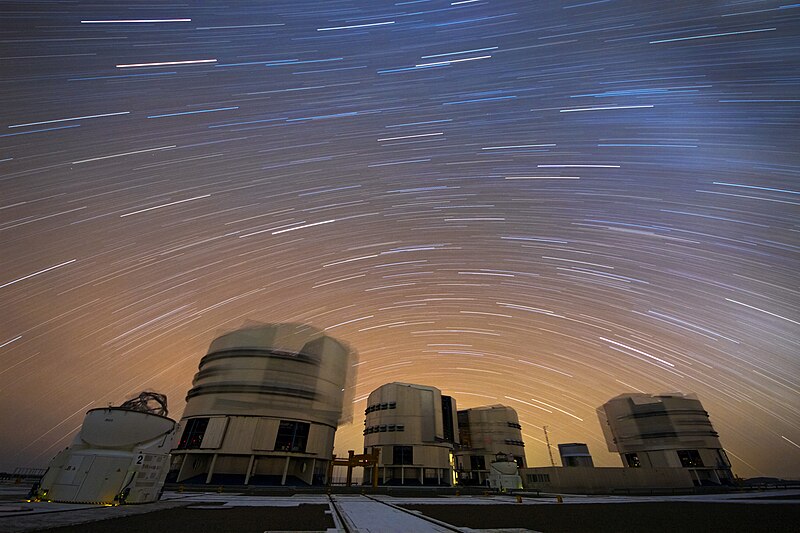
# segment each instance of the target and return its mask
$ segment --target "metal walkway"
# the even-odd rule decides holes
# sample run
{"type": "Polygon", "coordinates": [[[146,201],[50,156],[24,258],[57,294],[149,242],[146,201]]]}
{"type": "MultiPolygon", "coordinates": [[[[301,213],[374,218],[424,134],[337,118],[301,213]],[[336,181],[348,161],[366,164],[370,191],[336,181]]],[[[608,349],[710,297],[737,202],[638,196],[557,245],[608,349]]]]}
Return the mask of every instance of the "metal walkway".
{"type": "Polygon", "coordinates": [[[331,501],[345,531],[351,533],[435,533],[460,532],[461,530],[448,524],[418,515],[412,512],[366,496],[348,495],[331,496],[331,501]]]}

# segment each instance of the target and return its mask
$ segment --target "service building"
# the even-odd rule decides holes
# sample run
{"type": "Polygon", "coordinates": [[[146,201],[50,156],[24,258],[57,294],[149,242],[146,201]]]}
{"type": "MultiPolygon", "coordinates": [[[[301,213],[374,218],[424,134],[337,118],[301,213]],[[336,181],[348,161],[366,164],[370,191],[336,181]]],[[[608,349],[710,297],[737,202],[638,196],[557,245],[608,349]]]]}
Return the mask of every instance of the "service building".
{"type": "MultiPolygon", "coordinates": [[[[379,483],[386,485],[452,485],[454,481],[453,456],[454,447],[459,441],[455,400],[434,387],[403,383],[389,383],[378,388],[369,395],[365,412],[364,445],[366,454],[380,449],[379,470],[379,483]]],[[[363,479],[372,479],[371,468],[366,468],[363,479]]]]}

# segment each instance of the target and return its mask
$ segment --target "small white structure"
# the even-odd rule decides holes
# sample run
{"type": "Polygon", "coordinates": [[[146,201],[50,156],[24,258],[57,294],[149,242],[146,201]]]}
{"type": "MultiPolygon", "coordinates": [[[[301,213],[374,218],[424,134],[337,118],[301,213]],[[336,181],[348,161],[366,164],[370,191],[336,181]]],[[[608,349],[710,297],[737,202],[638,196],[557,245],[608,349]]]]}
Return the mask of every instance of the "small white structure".
{"type": "Polygon", "coordinates": [[[503,454],[498,454],[497,459],[491,462],[487,482],[490,488],[501,491],[512,490],[519,490],[523,488],[522,480],[519,474],[519,470],[518,463],[514,460],[513,456],[508,457],[503,454]]]}
{"type": "Polygon", "coordinates": [[[65,502],[114,504],[151,502],[158,500],[169,466],[169,451],[178,426],[175,421],[162,415],[123,407],[95,408],[87,412],[81,429],[71,445],[55,456],[35,492],[35,497],[40,500],[65,502]]]}
{"type": "Polygon", "coordinates": [[[562,466],[567,467],[593,467],[593,460],[589,451],[586,443],[565,443],[563,444],[558,444],[558,448],[561,459],[562,466]]]}

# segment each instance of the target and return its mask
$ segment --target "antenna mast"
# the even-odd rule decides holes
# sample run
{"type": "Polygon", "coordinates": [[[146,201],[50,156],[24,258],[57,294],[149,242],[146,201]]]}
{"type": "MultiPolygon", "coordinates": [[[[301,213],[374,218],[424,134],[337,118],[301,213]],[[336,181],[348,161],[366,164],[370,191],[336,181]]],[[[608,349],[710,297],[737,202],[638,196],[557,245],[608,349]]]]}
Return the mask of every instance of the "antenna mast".
{"type": "Polygon", "coordinates": [[[552,452],[552,448],[549,439],[547,428],[547,426],[543,426],[544,433],[551,465],[551,466],[555,467],[555,464],[552,452]]]}

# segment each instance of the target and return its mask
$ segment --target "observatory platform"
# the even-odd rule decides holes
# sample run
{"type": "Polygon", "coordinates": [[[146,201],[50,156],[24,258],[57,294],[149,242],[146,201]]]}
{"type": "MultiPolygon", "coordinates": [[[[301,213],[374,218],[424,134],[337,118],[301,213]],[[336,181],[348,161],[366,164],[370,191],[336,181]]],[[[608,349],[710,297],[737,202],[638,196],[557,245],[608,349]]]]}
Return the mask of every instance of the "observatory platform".
{"type": "Polygon", "coordinates": [[[669,531],[792,532],[800,518],[800,489],[730,494],[675,496],[588,496],[562,495],[560,504],[556,495],[521,494],[519,504],[515,495],[489,494],[438,496],[435,489],[417,491],[417,495],[297,494],[289,496],[267,496],[211,492],[183,493],[166,491],[158,503],[112,507],[23,501],[23,486],[0,486],[0,532],[56,531],[60,533],[127,533],[153,531],[220,533],[229,532],[323,531],[327,533],[365,531],[430,533],[443,531],[520,533],[534,531],[599,532],[636,531],[665,532],[669,531]]]}

